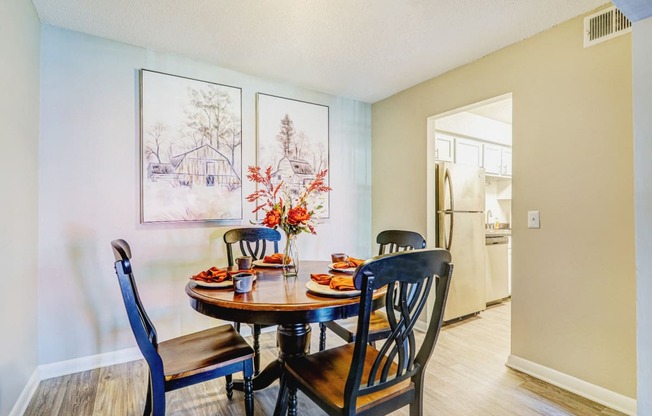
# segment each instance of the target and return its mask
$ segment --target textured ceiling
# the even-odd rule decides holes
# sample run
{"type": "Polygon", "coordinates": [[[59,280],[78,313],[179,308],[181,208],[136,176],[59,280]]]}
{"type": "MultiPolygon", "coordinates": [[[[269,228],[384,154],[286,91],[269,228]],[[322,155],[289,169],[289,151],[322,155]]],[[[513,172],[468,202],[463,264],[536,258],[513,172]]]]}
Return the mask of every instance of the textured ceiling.
{"type": "Polygon", "coordinates": [[[179,54],[274,81],[279,81],[335,95],[344,96],[371,103],[517,42],[604,4],[604,0],[222,0],[32,0],[42,21],[49,24],[159,51],[179,54]]]}

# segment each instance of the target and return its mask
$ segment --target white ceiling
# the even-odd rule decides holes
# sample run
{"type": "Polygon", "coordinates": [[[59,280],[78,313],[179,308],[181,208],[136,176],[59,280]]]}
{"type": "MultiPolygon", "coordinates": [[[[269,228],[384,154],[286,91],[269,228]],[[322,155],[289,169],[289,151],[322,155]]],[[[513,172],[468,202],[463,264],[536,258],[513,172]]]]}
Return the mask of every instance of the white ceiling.
{"type": "Polygon", "coordinates": [[[148,0],[33,0],[41,22],[159,51],[175,53],[267,79],[372,103],[528,37],[604,4],[604,0],[148,0]]]}
{"type": "Polygon", "coordinates": [[[469,113],[481,116],[502,122],[511,125],[512,123],[512,97],[488,104],[483,105],[472,109],[466,110],[469,113]]]}

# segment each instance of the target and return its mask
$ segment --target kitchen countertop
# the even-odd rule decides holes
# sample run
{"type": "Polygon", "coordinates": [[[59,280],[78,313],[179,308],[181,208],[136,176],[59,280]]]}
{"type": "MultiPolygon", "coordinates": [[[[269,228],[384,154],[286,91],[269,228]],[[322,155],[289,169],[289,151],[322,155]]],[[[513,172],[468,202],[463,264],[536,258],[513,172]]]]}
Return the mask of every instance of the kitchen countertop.
{"type": "Polygon", "coordinates": [[[496,237],[511,236],[511,229],[486,229],[485,232],[485,237],[496,237]]]}

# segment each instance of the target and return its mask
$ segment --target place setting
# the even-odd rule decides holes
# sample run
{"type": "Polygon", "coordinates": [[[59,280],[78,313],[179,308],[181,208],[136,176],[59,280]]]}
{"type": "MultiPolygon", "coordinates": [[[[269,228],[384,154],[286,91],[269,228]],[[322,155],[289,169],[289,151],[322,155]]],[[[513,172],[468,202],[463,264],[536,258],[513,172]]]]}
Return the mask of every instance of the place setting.
{"type": "Polygon", "coordinates": [[[275,254],[264,256],[264,259],[253,260],[253,266],[257,267],[270,268],[282,268],[283,264],[284,254],[280,253],[273,253],[275,254]]]}
{"type": "Polygon", "coordinates": [[[355,288],[352,274],[354,273],[358,266],[362,264],[365,260],[347,256],[345,253],[333,253],[331,256],[331,262],[327,267],[336,274],[324,273],[314,273],[310,275],[310,280],[305,284],[308,292],[317,295],[331,297],[352,297],[359,296],[361,292],[355,288]]]}
{"type": "Polygon", "coordinates": [[[218,289],[233,288],[236,293],[246,293],[252,290],[253,283],[256,279],[256,272],[252,269],[253,265],[253,258],[250,256],[243,256],[236,259],[237,270],[229,267],[221,268],[214,266],[206,270],[200,272],[194,275],[190,278],[197,286],[205,288],[214,288],[218,289]]]}

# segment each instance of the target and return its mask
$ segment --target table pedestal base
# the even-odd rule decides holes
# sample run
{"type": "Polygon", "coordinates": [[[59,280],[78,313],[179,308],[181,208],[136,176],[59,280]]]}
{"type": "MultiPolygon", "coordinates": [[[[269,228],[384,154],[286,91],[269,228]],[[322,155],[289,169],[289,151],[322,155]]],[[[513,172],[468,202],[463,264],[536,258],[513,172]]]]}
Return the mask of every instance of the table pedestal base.
{"type": "MultiPolygon", "coordinates": [[[[289,324],[279,325],[277,329],[277,340],[279,348],[278,358],[266,366],[257,376],[253,377],[253,390],[260,390],[267,387],[273,382],[281,377],[284,361],[289,358],[298,357],[306,355],[310,352],[310,342],[311,328],[309,324],[301,323],[296,324],[289,324]]],[[[242,391],[244,387],[243,380],[234,380],[234,389],[242,391]]]]}

